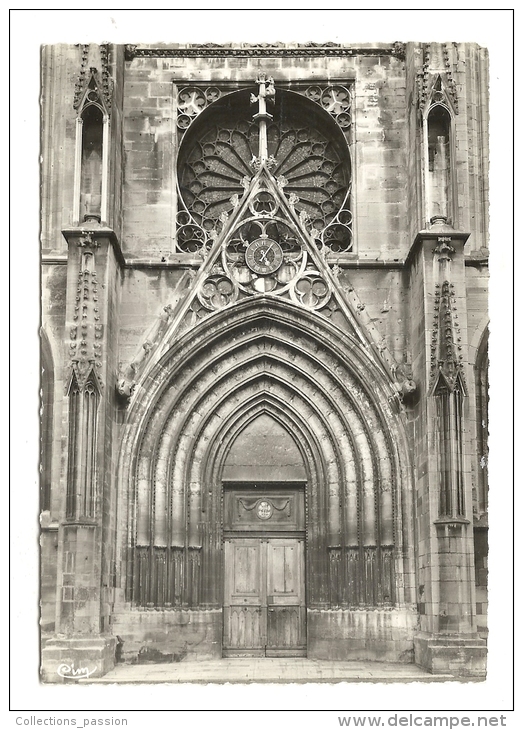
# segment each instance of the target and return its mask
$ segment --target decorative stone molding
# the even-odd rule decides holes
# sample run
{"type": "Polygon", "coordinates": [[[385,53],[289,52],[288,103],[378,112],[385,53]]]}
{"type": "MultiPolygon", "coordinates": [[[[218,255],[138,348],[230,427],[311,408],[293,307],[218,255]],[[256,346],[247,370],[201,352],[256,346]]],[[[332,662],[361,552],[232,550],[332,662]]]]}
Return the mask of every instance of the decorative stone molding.
{"type": "Polygon", "coordinates": [[[113,82],[110,75],[109,58],[109,44],[102,44],[100,48],[102,84],[102,94],[106,105],[109,110],[111,109],[113,88],[113,82]]]}
{"type": "Polygon", "coordinates": [[[211,275],[207,277],[199,288],[198,293],[198,298],[203,307],[211,311],[216,311],[236,301],[238,297],[238,288],[235,282],[219,267],[213,267],[211,275]]]}
{"type": "Polygon", "coordinates": [[[446,87],[453,104],[456,115],[459,113],[458,98],[456,82],[454,76],[457,69],[457,63],[453,60],[451,56],[455,55],[454,44],[446,43],[443,46],[443,51],[446,74],[446,87]]]}
{"type": "Polygon", "coordinates": [[[125,261],[120,246],[119,240],[113,229],[105,225],[101,225],[99,216],[87,215],[85,221],[79,225],[62,229],[62,234],[69,245],[76,245],[80,248],[93,249],[98,249],[102,246],[103,242],[108,242],[111,246],[119,265],[124,267],[125,261]]]}
{"type": "Polygon", "coordinates": [[[462,388],[466,387],[463,370],[463,359],[460,330],[457,312],[454,286],[450,282],[445,280],[442,284],[436,284],[436,290],[434,300],[434,308],[430,363],[431,382],[430,391],[434,389],[441,376],[442,376],[450,391],[455,390],[458,373],[462,388]]]}
{"type": "MultiPolygon", "coordinates": [[[[100,320],[99,283],[96,270],[95,251],[99,247],[99,243],[93,235],[88,231],[78,237],[76,243],[81,250],[73,317],[74,324],[70,328],[69,332],[70,338],[69,351],[72,369],[76,375],[79,385],[83,387],[91,369],[98,370],[102,368],[102,344],[104,332],[104,327],[100,320]]],[[[99,388],[102,389],[102,383],[98,382],[99,388]]]]}
{"type": "Polygon", "coordinates": [[[456,65],[451,59],[454,53],[453,44],[446,43],[438,47],[439,55],[433,58],[431,52],[431,44],[425,44],[423,51],[423,64],[417,75],[418,95],[418,104],[420,111],[425,110],[427,106],[433,103],[442,103],[453,110],[454,114],[459,114],[458,98],[456,82],[454,76],[456,65]]]}
{"type": "Polygon", "coordinates": [[[438,237],[438,245],[433,249],[433,253],[435,254],[439,262],[446,261],[451,261],[453,256],[456,251],[454,247],[449,243],[453,240],[451,237],[438,237]]]}
{"type": "Polygon", "coordinates": [[[89,44],[81,44],[81,61],[80,68],[75,86],[73,105],[74,109],[78,109],[88,83],[86,78],[89,53],[89,44]]]}
{"type": "Polygon", "coordinates": [[[217,86],[210,86],[206,88],[202,88],[194,86],[189,86],[180,88],[177,93],[177,110],[176,123],[179,130],[182,134],[187,130],[197,116],[212,103],[216,101],[223,95],[223,91],[217,86]]]}
{"type": "Polygon", "coordinates": [[[97,390],[101,393],[103,389],[103,386],[96,371],[99,362],[92,359],[81,357],[71,361],[71,375],[68,382],[67,389],[67,394],[69,394],[73,385],[73,381],[79,392],[83,392],[90,381],[95,382],[97,390]]]}
{"type": "Polygon", "coordinates": [[[66,516],[67,520],[93,519],[97,511],[97,465],[98,413],[101,391],[101,386],[96,373],[96,362],[79,359],[73,362],[67,395],[69,400],[68,457],[68,468],[66,498],[66,516]]]}
{"type": "Polygon", "coordinates": [[[82,44],[81,65],[75,85],[73,108],[79,113],[86,100],[86,97],[90,94],[88,101],[99,103],[109,117],[111,111],[113,88],[113,82],[110,75],[109,58],[109,48],[107,44],[97,46],[93,44],[82,44]]]}
{"type": "Polygon", "coordinates": [[[130,44],[125,45],[125,57],[127,61],[131,61],[135,58],[181,58],[215,57],[219,58],[236,57],[327,57],[392,56],[404,61],[405,55],[405,43],[395,42],[392,46],[384,47],[349,47],[330,42],[323,44],[309,43],[292,46],[282,44],[248,44],[235,46],[227,45],[211,44],[148,48],[130,44]]]}

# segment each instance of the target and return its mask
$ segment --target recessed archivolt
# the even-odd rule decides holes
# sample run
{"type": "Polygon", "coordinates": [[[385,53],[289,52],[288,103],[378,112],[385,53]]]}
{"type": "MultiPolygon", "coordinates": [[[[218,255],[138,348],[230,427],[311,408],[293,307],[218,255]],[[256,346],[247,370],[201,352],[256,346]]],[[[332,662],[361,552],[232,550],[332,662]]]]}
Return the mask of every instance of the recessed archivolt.
{"type": "MultiPolygon", "coordinates": [[[[309,341],[301,335],[297,339],[293,332],[279,332],[268,338],[268,328],[254,335],[250,331],[244,332],[243,339],[232,332],[228,342],[221,341],[209,346],[180,373],[175,374],[175,384],[161,395],[151,409],[152,413],[148,424],[142,431],[145,440],[142,444],[141,453],[150,454],[159,428],[166,423],[166,413],[177,404],[182,403],[184,412],[190,412],[189,404],[191,397],[201,394],[208,399],[210,386],[214,392],[217,387],[211,381],[237,364],[244,366],[251,359],[253,347],[277,360],[276,368],[283,362],[291,363],[295,371],[290,377],[296,379],[301,371],[302,377],[313,378],[324,385],[331,395],[331,402],[336,403],[349,394],[352,400],[347,411],[349,416],[363,408],[365,412],[365,422],[384,446],[383,428],[375,408],[371,405],[369,397],[353,374],[348,372],[339,359],[315,343],[311,349],[309,341]],[[304,352],[307,345],[312,352],[304,352]],[[249,341],[249,349],[244,347],[249,341]]],[[[361,439],[360,429],[353,421],[351,429],[361,439]]],[[[240,380],[246,375],[236,368],[235,377],[240,380]]],[[[385,475],[385,488],[390,475],[385,475]]],[[[187,361],[181,352],[181,359],[187,361]]],[[[380,458],[384,457],[382,447],[380,458]]],[[[199,410],[197,405],[194,418],[199,410]]],[[[229,388],[224,382],[223,388],[229,388]]]]}
{"type": "Polygon", "coordinates": [[[385,376],[385,371],[368,346],[362,347],[361,342],[328,321],[290,302],[267,296],[256,296],[227,307],[211,315],[188,331],[178,332],[177,339],[171,338],[171,347],[137,384],[132,407],[133,412],[141,412],[161,390],[164,384],[167,370],[171,374],[203,347],[211,355],[220,354],[224,347],[234,347],[236,342],[246,341],[262,331],[268,334],[277,329],[284,329],[283,338],[299,345],[300,338],[306,338],[306,347],[311,353],[328,350],[340,357],[343,363],[350,363],[350,369],[362,383],[372,381],[372,393],[377,389],[381,392],[383,405],[387,411],[386,398],[397,396],[397,391],[385,376]],[[224,334],[230,335],[228,343],[224,341],[224,334]]]}
{"type": "MultiPolygon", "coordinates": [[[[376,412],[366,404],[365,412],[321,369],[311,376],[307,372],[307,361],[302,353],[294,353],[292,366],[284,361],[285,352],[281,345],[273,342],[268,348],[271,353],[260,351],[255,341],[238,352],[231,352],[218,364],[198,369],[190,368],[190,377],[179,379],[176,393],[168,391],[170,402],[160,404],[164,418],[154,417],[142,444],[138,468],[138,534],[149,537],[149,514],[151,509],[164,520],[168,491],[173,495],[172,512],[180,514],[184,509],[184,486],[200,484],[200,469],[213,434],[232,414],[245,408],[251,393],[274,394],[289,410],[305,419],[314,433],[319,434],[330,499],[333,504],[339,501],[340,484],[344,485],[350,496],[361,481],[367,515],[373,515],[374,491],[383,483],[388,487],[382,492],[391,494],[392,468],[376,412]],[[354,469],[357,463],[361,465],[359,479],[354,469]],[[150,494],[152,482],[155,486],[154,494],[150,494]]],[[[372,544],[374,525],[371,519],[367,526],[366,542],[372,544]]],[[[164,534],[165,530],[155,519],[156,533],[164,534]]],[[[333,526],[333,540],[337,542],[335,535],[339,527],[333,526]]],[[[331,514],[336,515],[338,511],[331,507],[331,514]]]]}
{"type": "MultiPolygon", "coordinates": [[[[240,353],[234,352],[206,369],[191,368],[190,376],[177,379],[176,395],[171,391],[170,404],[162,403],[161,409],[164,414],[164,430],[172,433],[176,427],[166,413],[174,409],[178,430],[186,441],[193,425],[200,420],[204,411],[210,411],[216,419],[215,404],[225,397],[240,399],[237,394],[231,393],[234,383],[246,382],[248,378],[266,373],[269,379],[280,377],[290,384],[300,379],[304,382],[297,390],[307,394],[309,403],[302,407],[310,409],[310,419],[318,419],[318,410],[334,422],[336,418],[335,412],[340,408],[339,403],[345,402],[345,418],[348,422],[348,429],[359,442],[365,440],[365,431],[379,429],[379,424],[375,413],[367,406],[364,419],[361,412],[358,418],[359,405],[353,401],[347,404],[347,396],[335,381],[322,370],[318,370],[311,377],[307,367],[308,361],[302,354],[292,353],[292,366],[285,362],[285,348],[266,342],[266,352],[260,351],[256,343],[242,348],[240,353]],[[314,403],[321,398],[321,408],[311,409],[310,403],[314,403]],[[179,406],[183,402],[183,413],[179,406]]],[[[155,434],[158,418],[154,418],[142,448],[147,455],[154,449],[155,434]]],[[[337,442],[344,442],[343,428],[339,428],[336,435],[337,442]]],[[[382,434],[378,434],[379,439],[383,443],[382,434]]],[[[382,449],[381,457],[387,456],[382,449]]]]}
{"type": "Polygon", "coordinates": [[[202,326],[184,338],[166,355],[142,385],[140,395],[131,411],[120,463],[120,480],[135,486],[129,509],[129,539],[131,544],[196,549],[218,539],[213,525],[221,522],[221,475],[227,452],[237,435],[261,412],[270,413],[292,435],[304,459],[308,477],[308,500],[311,530],[308,540],[322,532],[329,545],[395,545],[399,552],[402,548],[401,484],[408,479],[408,462],[402,452],[401,426],[384,394],[388,390],[365,353],[356,352],[353,343],[329,340],[326,333],[318,340],[309,321],[292,322],[292,312],[266,311],[256,317],[246,307],[241,322],[231,310],[227,318],[217,315],[214,327],[202,326]],[[362,378],[366,359],[367,382],[362,378]],[[400,437],[392,439],[391,429],[400,437]]]}
{"type": "MultiPolygon", "coordinates": [[[[307,358],[304,368],[307,373],[315,377],[317,373],[326,372],[331,379],[330,387],[337,387],[333,394],[336,398],[341,391],[349,389],[356,402],[363,404],[379,399],[380,384],[377,378],[372,382],[374,399],[368,387],[363,386],[364,380],[374,378],[368,362],[366,371],[356,363],[356,369],[351,362],[350,372],[346,365],[347,358],[355,361],[353,348],[342,354],[334,353],[304,334],[303,329],[298,330],[285,327],[274,327],[274,322],[267,327],[267,322],[263,321],[251,328],[248,323],[238,330],[231,326],[227,334],[227,339],[219,338],[205,342],[205,347],[199,347],[200,343],[195,343],[196,353],[189,354],[185,348],[180,351],[176,360],[185,366],[190,362],[190,366],[181,371],[171,372],[177,394],[185,389],[187,382],[191,381],[192,392],[207,391],[200,376],[211,366],[213,374],[218,375],[224,368],[223,362],[231,352],[233,361],[244,360],[241,350],[247,345],[255,344],[259,351],[270,353],[279,347],[284,361],[294,364],[301,354],[307,358]]],[[[159,405],[159,401],[164,395],[162,388],[165,384],[166,366],[158,368],[158,372],[147,379],[146,387],[157,391],[156,403],[150,401],[145,405],[154,420],[157,413],[164,410],[163,405],[159,405]]],[[[386,399],[381,397],[381,408],[384,417],[392,416],[392,411],[386,399]]],[[[324,332],[322,340],[327,336],[324,332]]],[[[140,410],[140,402],[136,407],[140,410]]]]}
{"type": "MultiPolygon", "coordinates": [[[[217,412],[225,424],[225,428],[218,429],[218,433],[225,434],[227,430],[227,421],[234,418],[236,413],[242,410],[244,401],[248,401],[252,392],[255,397],[264,394],[271,395],[281,410],[289,412],[296,419],[301,418],[299,426],[303,438],[310,438],[313,433],[317,444],[317,450],[321,454],[322,480],[329,487],[325,490],[333,496],[338,496],[344,466],[341,462],[341,449],[335,442],[326,423],[319,420],[315,421],[313,411],[305,399],[295,389],[286,387],[284,383],[275,381],[269,382],[262,376],[253,378],[238,390],[238,395],[241,399],[241,405],[224,401],[217,412]],[[309,433],[304,432],[304,423],[308,425],[309,433]]],[[[195,440],[193,450],[188,461],[188,474],[189,484],[200,484],[202,462],[206,457],[207,441],[219,435],[213,433],[213,424],[209,423],[210,428],[203,428],[195,440]]],[[[340,540],[338,517],[339,513],[339,504],[334,511],[329,510],[329,526],[330,540],[337,545],[340,540]]],[[[220,486],[215,483],[213,487],[220,486]]]]}
{"type": "MultiPolygon", "coordinates": [[[[314,494],[312,499],[316,499],[318,483],[326,483],[327,467],[319,439],[301,414],[289,408],[287,402],[282,403],[275,393],[255,392],[244,402],[244,408],[237,412],[233,412],[209,441],[209,447],[202,470],[202,480],[205,485],[221,484],[224,466],[230,451],[237,437],[256,419],[262,414],[267,414],[282,426],[294,441],[302,458],[306,473],[309,492],[314,494]]],[[[206,434],[202,434],[202,438],[206,439],[206,434]]]]}
{"type": "MultiPolygon", "coordinates": [[[[314,412],[309,399],[295,386],[289,387],[285,381],[297,374],[283,367],[278,377],[268,376],[266,371],[267,359],[262,356],[249,364],[241,363],[233,371],[216,383],[205,404],[206,416],[202,416],[203,398],[195,398],[191,401],[184,400],[184,412],[173,406],[170,417],[163,430],[158,449],[158,458],[153,460],[158,466],[156,470],[156,483],[165,487],[168,477],[175,495],[181,485],[194,483],[200,478],[194,470],[200,467],[215,431],[223,430],[223,424],[228,424],[229,418],[248,409],[250,398],[265,394],[283,402],[287,411],[308,422],[308,427],[320,434],[321,452],[329,482],[335,483],[339,480],[337,465],[341,459],[340,448],[329,433],[328,424],[314,412]],[[238,382],[234,377],[241,372],[242,378],[238,382]]],[[[145,475],[148,465],[144,464],[142,475],[144,489],[147,481],[145,475]]],[[[306,392],[307,388],[302,382],[301,390],[306,392]]],[[[151,447],[147,444],[146,452],[151,453],[151,447]]]]}

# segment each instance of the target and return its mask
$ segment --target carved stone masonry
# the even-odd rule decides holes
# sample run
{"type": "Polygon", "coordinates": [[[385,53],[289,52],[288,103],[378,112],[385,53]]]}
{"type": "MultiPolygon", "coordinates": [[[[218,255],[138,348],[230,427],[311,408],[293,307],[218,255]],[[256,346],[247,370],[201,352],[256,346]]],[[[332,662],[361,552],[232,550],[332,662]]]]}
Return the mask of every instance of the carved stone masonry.
{"type": "Polygon", "coordinates": [[[433,249],[433,253],[438,257],[438,261],[451,261],[452,257],[455,253],[455,249],[450,243],[453,239],[450,237],[438,237],[438,245],[433,249]]]}
{"type": "Polygon", "coordinates": [[[82,44],[80,68],[76,82],[73,104],[75,110],[79,110],[87,93],[91,88],[91,93],[97,94],[102,105],[109,115],[111,110],[113,83],[110,75],[109,56],[109,44],[103,44],[99,46],[95,44],[82,44]],[[98,68],[102,70],[100,77],[98,68]]]}
{"type": "Polygon", "coordinates": [[[431,352],[430,358],[431,390],[435,387],[441,375],[450,391],[455,389],[458,373],[464,386],[463,361],[461,338],[461,334],[458,321],[456,302],[454,294],[454,287],[447,279],[441,284],[436,284],[436,293],[434,301],[434,308],[433,325],[430,348],[431,352]]]}
{"type": "MultiPolygon", "coordinates": [[[[72,368],[76,375],[80,388],[86,381],[92,368],[96,372],[102,368],[102,344],[104,327],[100,322],[99,281],[98,283],[95,261],[95,250],[99,247],[99,243],[94,239],[92,231],[87,231],[77,240],[77,245],[81,250],[73,317],[74,323],[69,332],[70,338],[69,348],[72,368]]],[[[101,390],[102,385],[98,374],[97,381],[101,390]]]]}
{"type": "Polygon", "coordinates": [[[89,52],[89,44],[83,44],[81,54],[81,64],[77,80],[75,84],[75,90],[73,104],[74,109],[78,109],[87,85],[86,76],[89,52]]]}
{"type": "Polygon", "coordinates": [[[452,107],[455,114],[459,114],[457,87],[453,73],[455,66],[451,59],[451,52],[452,44],[444,44],[442,52],[433,57],[430,44],[425,44],[423,51],[423,65],[417,75],[419,111],[424,110],[428,102],[439,102],[452,107]]]}
{"type": "Polygon", "coordinates": [[[280,44],[248,44],[234,47],[227,45],[207,44],[182,47],[178,46],[169,48],[140,48],[135,45],[129,44],[125,45],[125,57],[127,61],[131,61],[135,58],[180,58],[217,57],[326,57],[379,56],[392,56],[404,61],[405,55],[405,43],[395,42],[392,46],[384,48],[358,47],[347,47],[334,43],[328,42],[322,44],[308,43],[291,47],[280,44]]]}
{"type": "Polygon", "coordinates": [[[353,91],[349,88],[338,84],[321,87],[316,85],[310,86],[305,89],[298,88],[295,90],[317,104],[330,114],[335,120],[346,136],[351,126],[351,111],[353,91]]]}

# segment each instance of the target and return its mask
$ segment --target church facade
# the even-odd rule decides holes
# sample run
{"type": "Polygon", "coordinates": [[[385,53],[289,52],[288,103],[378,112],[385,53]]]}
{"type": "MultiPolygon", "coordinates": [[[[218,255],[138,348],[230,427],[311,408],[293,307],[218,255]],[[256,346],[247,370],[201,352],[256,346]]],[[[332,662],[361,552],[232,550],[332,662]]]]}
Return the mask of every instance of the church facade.
{"type": "Polygon", "coordinates": [[[100,677],[118,662],[195,661],[245,655],[415,663],[433,673],[480,677],[486,672],[488,344],[488,54],[471,43],[307,44],[127,46],[115,45],[53,45],[42,48],[42,255],[41,676],[46,683],[64,681],[59,666],[83,667],[100,677]]]}

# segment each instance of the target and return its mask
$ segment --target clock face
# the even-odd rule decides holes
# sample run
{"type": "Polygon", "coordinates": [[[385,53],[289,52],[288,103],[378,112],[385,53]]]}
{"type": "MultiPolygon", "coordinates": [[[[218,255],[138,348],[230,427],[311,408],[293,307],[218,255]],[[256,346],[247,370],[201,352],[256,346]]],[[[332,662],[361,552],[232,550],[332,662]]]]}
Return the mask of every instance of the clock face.
{"type": "Polygon", "coordinates": [[[259,238],[249,244],[246,253],[246,262],[250,269],[256,273],[261,274],[270,274],[276,271],[280,267],[283,262],[283,253],[279,244],[274,240],[267,238],[259,238]]]}

